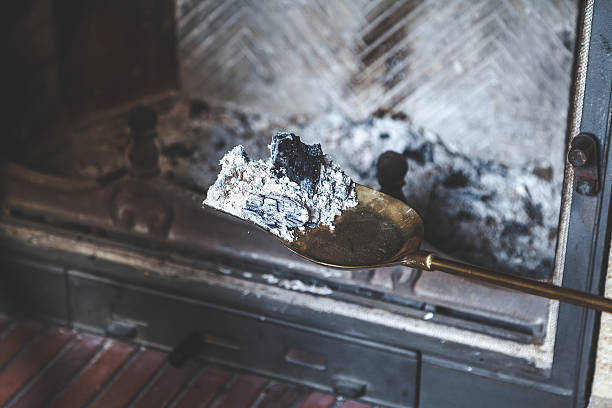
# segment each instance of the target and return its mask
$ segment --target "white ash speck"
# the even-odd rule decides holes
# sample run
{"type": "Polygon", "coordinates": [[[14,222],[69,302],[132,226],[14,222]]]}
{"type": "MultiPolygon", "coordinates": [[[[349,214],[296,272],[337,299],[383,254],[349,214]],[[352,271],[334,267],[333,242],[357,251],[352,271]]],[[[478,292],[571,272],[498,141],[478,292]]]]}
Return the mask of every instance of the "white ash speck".
{"type": "Polygon", "coordinates": [[[333,292],[329,287],[325,286],[309,285],[299,280],[283,280],[279,282],[279,286],[287,289],[302,292],[311,293],[319,295],[331,295],[333,292]]]}
{"type": "Polygon", "coordinates": [[[279,279],[273,275],[269,274],[264,274],[260,277],[269,284],[275,284],[279,282],[279,279]]]}
{"type": "Polygon", "coordinates": [[[223,267],[219,267],[218,270],[220,272],[224,274],[229,275],[233,273],[233,271],[231,269],[223,267]]]}

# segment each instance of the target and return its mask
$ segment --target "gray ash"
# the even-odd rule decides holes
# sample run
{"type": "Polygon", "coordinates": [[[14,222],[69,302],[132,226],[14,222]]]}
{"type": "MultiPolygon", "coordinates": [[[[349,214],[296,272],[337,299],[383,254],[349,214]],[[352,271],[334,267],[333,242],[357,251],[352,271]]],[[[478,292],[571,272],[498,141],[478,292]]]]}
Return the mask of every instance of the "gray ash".
{"type": "Polygon", "coordinates": [[[356,195],[353,182],[339,167],[324,157],[319,146],[314,149],[301,143],[297,136],[280,132],[273,139],[270,149],[271,157],[267,160],[251,160],[242,145],[237,146],[227,153],[220,161],[221,169],[215,183],[209,188],[204,204],[254,223],[271,232],[287,242],[293,242],[295,230],[325,226],[333,231],[335,218],[346,209],[357,205],[356,195]],[[293,174],[295,181],[287,177],[289,173],[293,174]],[[316,165],[319,167],[315,174],[312,167],[316,165]]]}
{"type": "MultiPolygon", "coordinates": [[[[463,260],[504,271],[535,277],[550,278],[554,258],[561,194],[563,157],[543,156],[541,151],[532,164],[519,167],[504,166],[498,162],[462,155],[456,146],[450,145],[431,132],[417,127],[408,121],[384,117],[354,122],[342,114],[330,113],[305,122],[305,127],[295,129],[305,143],[316,143],[358,183],[377,187],[376,163],[381,153],[391,149],[404,155],[409,167],[403,191],[409,202],[423,217],[426,225],[426,240],[440,249],[463,260]]],[[[170,115],[161,116],[159,136],[163,146],[168,146],[168,150],[162,150],[162,173],[173,172],[174,180],[204,191],[215,181],[218,169],[217,164],[230,145],[242,144],[255,157],[266,156],[269,135],[286,128],[287,120],[260,115],[246,115],[226,109],[213,108],[205,115],[190,119],[188,105],[177,105],[170,115]],[[169,147],[176,143],[184,144],[192,153],[177,152],[169,147]]]]}
{"type": "Polygon", "coordinates": [[[244,204],[243,211],[247,214],[246,218],[261,226],[267,227],[269,229],[277,229],[284,226],[289,229],[297,228],[303,226],[312,227],[316,226],[309,223],[309,219],[308,212],[301,203],[279,194],[272,194],[268,195],[260,194],[251,194],[247,196],[244,204]]]}
{"type": "Polygon", "coordinates": [[[509,167],[496,162],[464,155],[446,144],[435,134],[416,127],[409,122],[385,118],[375,118],[358,122],[354,122],[339,114],[331,113],[318,118],[301,130],[303,141],[319,141],[327,153],[357,182],[376,187],[376,163],[380,154],[390,149],[404,155],[409,168],[403,191],[408,203],[420,213],[424,220],[427,241],[442,251],[468,262],[507,272],[538,278],[550,278],[552,274],[561,192],[561,174],[546,178],[539,176],[539,169],[562,167],[551,157],[549,163],[541,160],[530,167],[509,167]]]}

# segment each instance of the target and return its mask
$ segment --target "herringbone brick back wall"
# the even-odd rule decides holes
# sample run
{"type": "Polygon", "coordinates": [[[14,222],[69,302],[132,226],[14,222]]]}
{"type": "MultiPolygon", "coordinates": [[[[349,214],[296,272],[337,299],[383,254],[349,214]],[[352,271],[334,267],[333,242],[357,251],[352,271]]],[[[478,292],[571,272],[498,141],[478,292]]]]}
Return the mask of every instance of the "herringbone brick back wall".
{"type": "Polygon", "coordinates": [[[355,119],[364,118],[382,105],[406,112],[415,124],[439,133],[447,143],[465,153],[519,165],[542,160],[551,161],[558,170],[562,162],[578,3],[573,0],[412,0],[408,1],[322,0],[177,0],[177,19],[182,89],[190,96],[247,110],[283,116],[295,114],[317,114],[333,108],[355,119]]]}

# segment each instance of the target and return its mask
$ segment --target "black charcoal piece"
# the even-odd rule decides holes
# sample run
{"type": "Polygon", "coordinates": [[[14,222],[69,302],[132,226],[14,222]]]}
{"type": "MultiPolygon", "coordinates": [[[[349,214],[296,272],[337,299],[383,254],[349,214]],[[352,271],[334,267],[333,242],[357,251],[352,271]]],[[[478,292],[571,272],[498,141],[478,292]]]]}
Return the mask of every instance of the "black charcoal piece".
{"type": "Polygon", "coordinates": [[[284,174],[291,180],[298,184],[311,197],[320,178],[320,167],[323,162],[323,154],[320,144],[307,145],[301,142],[299,137],[292,133],[277,133],[273,138],[271,146],[271,159],[275,168],[280,174],[284,174]]]}

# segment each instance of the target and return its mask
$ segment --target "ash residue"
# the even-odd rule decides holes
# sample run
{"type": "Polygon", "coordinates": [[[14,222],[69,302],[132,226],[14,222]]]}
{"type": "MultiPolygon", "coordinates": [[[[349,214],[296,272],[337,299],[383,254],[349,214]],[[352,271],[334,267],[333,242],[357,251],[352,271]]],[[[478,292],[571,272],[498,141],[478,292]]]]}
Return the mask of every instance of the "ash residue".
{"type": "Polygon", "coordinates": [[[277,131],[290,129],[301,135],[304,142],[321,144],[323,149],[354,181],[373,187],[377,186],[376,163],[380,154],[390,149],[406,156],[409,169],[403,191],[409,202],[424,218],[426,225],[426,238],[432,245],[460,259],[505,271],[536,277],[551,277],[559,213],[562,175],[551,170],[559,167],[552,156],[549,162],[540,161],[534,167],[508,167],[498,163],[463,155],[447,145],[435,134],[419,128],[402,118],[381,117],[355,122],[340,114],[330,113],[310,120],[304,119],[302,127],[283,119],[260,115],[250,115],[222,108],[212,108],[190,114],[187,104],[177,104],[171,111],[161,117],[159,135],[162,148],[162,174],[174,176],[174,181],[204,191],[214,182],[218,171],[218,162],[230,147],[241,143],[254,157],[265,157],[269,135],[277,131]]]}
{"type": "MultiPolygon", "coordinates": [[[[391,150],[404,154],[409,166],[404,192],[409,201],[423,216],[426,222],[427,240],[444,251],[468,261],[536,277],[549,277],[552,270],[561,193],[562,173],[554,170],[562,167],[562,157],[554,158],[552,152],[559,150],[553,146],[548,160],[542,160],[543,152],[528,155],[539,160],[531,167],[505,167],[501,164],[462,155],[439,139],[437,135],[416,127],[399,114],[389,119],[384,111],[376,118],[355,122],[340,114],[330,113],[313,119],[306,116],[290,119],[258,114],[249,114],[196,101],[177,100],[161,103],[156,109],[159,113],[157,139],[160,151],[159,165],[162,177],[171,182],[202,193],[214,183],[218,172],[218,162],[231,147],[240,144],[254,157],[265,157],[268,152],[269,135],[286,130],[297,132],[309,143],[320,143],[324,151],[356,181],[373,187],[377,187],[376,162],[381,153],[391,150]]],[[[125,175],[128,166],[124,153],[131,139],[123,112],[84,124],[76,133],[88,136],[73,139],[73,150],[62,150],[60,154],[48,157],[44,165],[56,174],[98,179],[104,185],[125,175]],[[75,160],[66,156],[75,152],[88,160],[75,160]]],[[[487,143],[491,146],[496,139],[492,134],[487,143]]],[[[505,145],[493,150],[502,151],[505,145]]]]}
{"type": "Polygon", "coordinates": [[[215,183],[209,188],[204,204],[252,222],[271,232],[286,241],[293,242],[295,229],[313,228],[321,225],[333,228],[333,220],[345,210],[357,205],[353,182],[334,164],[325,158],[318,144],[309,146],[302,143],[299,137],[293,134],[279,132],[274,136],[270,145],[271,157],[267,160],[251,160],[242,145],[236,146],[221,159],[221,169],[215,183]]]}
{"type": "Polygon", "coordinates": [[[415,127],[410,122],[385,118],[377,118],[355,123],[338,114],[328,114],[312,122],[300,131],[307,142],[319,142],[325,151],[358,183],[376,186],[376,160],[383,151],[393,150],[404,154],[409,166],[404,192],[409,204],[421,214],[425,222],[426,240],[448,254],[469,262],[504,271],[540,278],[551,278],[560,205],[561,182],[541,176],[541,168],[547,166],[540,163],[538,168],[512,168],[493,162],[465,156],[450,149],[436,135],[415,127]]]}

